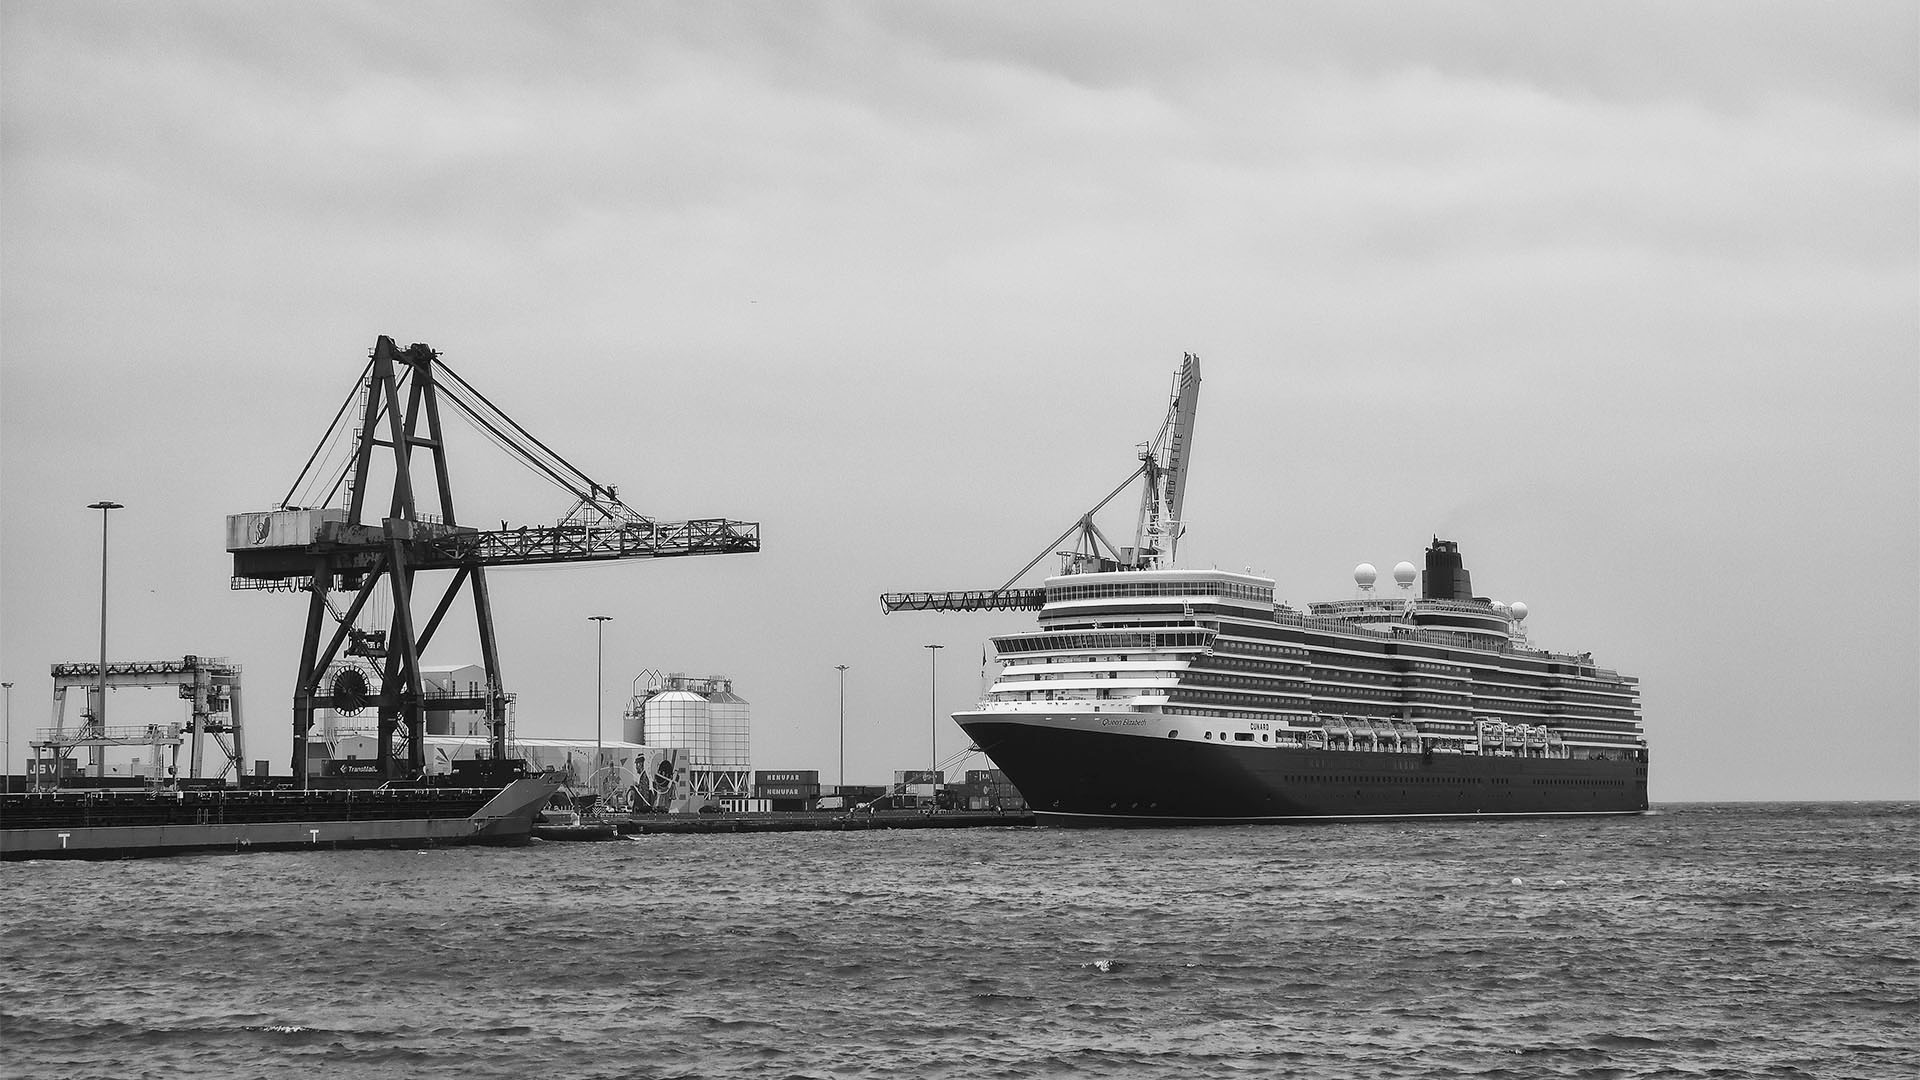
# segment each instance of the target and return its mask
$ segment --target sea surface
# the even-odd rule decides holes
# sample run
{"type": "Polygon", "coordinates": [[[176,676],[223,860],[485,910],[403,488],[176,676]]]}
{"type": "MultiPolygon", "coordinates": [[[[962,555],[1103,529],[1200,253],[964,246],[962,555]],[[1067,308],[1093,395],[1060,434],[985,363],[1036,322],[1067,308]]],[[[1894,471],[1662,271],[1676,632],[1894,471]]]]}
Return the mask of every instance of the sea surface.
{"type": "Polygon", "coordinates": [[[494,1077],[618,1078],[1465,1077],[1917,1077],[1920,1064],[1920,803],[1665,805],[1648,817],[1100,831],[1019,828],[690,836],[488,849],[195,856],[110,863],[31,862],[0,865],[0,1073],[9,1078],[494,1077]]]}

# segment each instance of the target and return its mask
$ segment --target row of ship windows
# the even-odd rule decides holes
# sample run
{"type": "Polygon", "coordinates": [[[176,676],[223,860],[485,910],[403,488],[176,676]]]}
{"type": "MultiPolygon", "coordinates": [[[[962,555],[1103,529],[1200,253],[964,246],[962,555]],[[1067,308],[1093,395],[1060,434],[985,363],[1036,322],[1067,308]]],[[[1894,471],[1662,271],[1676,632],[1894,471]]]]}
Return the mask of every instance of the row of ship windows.
{"type": "Polygon", "coordinates": [[[1301,678],[1309,668],[1305,662],[1276,662],[1269,660],[1241,659],[1216,653],[1207,662],[1209,667],[1227,669],[1257,671],[1271,678],[1301,678]]]}
{"type": "MultiPolygon", "coordinates": [[[[1393,695],[1389,697],[1343,688],[1316,688],[1310,693],[1303,690],[1281,691],[1259,694],[1204,690],[1186,687],[1169,690],[1170,700],[1185,702],[1205,702],[1233,706],[1269,705],[1277,700],[1331,702],[1343,699],[1372,701],[1381,704],[1450,707],[1466,709],[1469,703],[1460,699],[1465,695],[1447,695],[1420,693],[1393,695]]],[[[1632,722],[1632,713],[1620,710],[1594,710],[1591,715],[1594,720],[1614,719],[1623,722],[1632,722]]]]}
{"type": "Polygon", "coordinates": [[[1028,637],[998,639],[995,643],[996,654],[1031,652],[1082,652],[1095,648],[1117,648],[1172,649],[1205,647],[1213,635],[1209,632],[1183,631],[1155,632],[1130,632],[1097,631],[1082,633],[1047,634],[1028,637]]]}
{"type": "Polygon", "coordinates": [[[1537,778],[1532,781],[1535,785],[1546,786],[1565,786],[1618,788],[1628,786],[1626,782],[1621,780],[1566,778],[1537,778]]]}
{"type": "MultiPolygon", "coordinates": [[[[1344,699],[1395,703],[1464,706],[1466,694],[1453,694],[1418,692],[1383,695],[1362,687],[1314,686],[1310,688],[1276,688],[1268,692],[1273,695],[1294,698],[1309,697],[1317,702],[1344,699]]],[[[1269,697],[1250,694],[1180,688],[1170,692],[1176,700],[1245,705],[1261,704],[1269,701],[1269,697]]],[[[1591,704],[1578,715],[1598,721],[1611,720],[1629,724],[1636,719],[1632,710],[1591,704]]],[[[1500,698],[1474,698],[1476,704],[1497,702],[1500,698]]]]}
{"type": "Polygon", "coordinates": [[[1171,692],[1176,699],[1188,701],[1206,701],[1243,705],[1263,702],[1275,697],[1298,699],[1331,700],[1341,698],[1368,700],[1395,703],[1419,703],[1466,706],[1462,695],[1447,695],[1424,693],[1382,695],[1359,688],[1329,687],[1275,689],[1264,696],[1250,694],[1182,688],[1171,692]]]}
{"type": "Polygon", "coordinates": [[[1286,782],[1299,783],[1447,784],[1456,785],[1479,784],[1510,785],[1510,778],[1494,777],[1401,776],[1351,775],[1303,775],[1291,775],[1284,778],[1286,782]]]}
{"type": "MultiPolygon", "coordinates": [[[[1074,663],[1161,659],[1155,656],[1087,655],[1091,641],[1074,641],[1078,635],[1062,634],[1030,639],[1010,639],[996,643],[998,652],[1079,652],[1074,656],[1049,657],[1046,663],[1074,663]]],[[[1618,697],[1595,694],[1631,696],[1631,687],[1593,688],[1580,692],[1568,687],[1536,687],[1487,679],[1479,683],[1482,690],[1497,688],[1507,696],[1603,705],[1618,702],[1618,697]]],[[[1324,676],[1345,675],[1348,680],[1393,684],[1422,677],[1405,671],[1392,661],[1373,663],[1354,657],[1342,657],[1339,666],[1322,666],[1315,671],[1324,676]]],[[[1115,635],[1109,630],[1099,643],[1102,647],[1175,648],[1204,648],[1212,634],[1191,632],[1115,635]]],[[[1216,661],[1222,667],[1262,670],[1269,678],[1298,678],[1308,669],[1306,664],[1286,664],[1278,667],[1220,656],[1216,661]]],[[[1237,652],[1304,657],[1304,651],[1243,640],[1218,639],[1215,647],[1237,652]]],[[[1432,672],[1427,678],[1439,678],[1448,682],[1465,682],[1473,679],[1468,669],[1415,661],[1413,672],[1432,672]]]]}
{"type": "MultiPolygon", "coordinates": [[[[1473,687],[1454,688],[1429,686],[1424,688],[1446,693],[1461,694],[1477,689],[1482,695],[1531,700],[1552,700],[1571,704],[1616,705],[1620,698],[1485,681],[1473,687]]],[[[1275,673],[1270,666],[1218,657],[1215,662],[1222,669],[1262,670],[1262,675],[1247,678],[1214,678],[1206,680],[1218,685],[1252,686],[1272,682],[1298,682],[1305,672],[1305,665],[1288,665],[1275,673]]],[[[1312,672],[1317,683],[1337,685],[1334,680],[1347,684],[1367,684],[1398,687],[1406,680],[1405,676],[1395,673],[1317,668],[1312,672]]],[[[1193,678],[1206,679],[1207,672],[1197,672],[1193,678]]],[[[1450,681],[1468,682],[1463,679],[1450,681]]]]}
{"type": "MultiPolygon", "coordinates": [[[[1365,687],[1315,685],[1310,687],[1261,686],[1272,681],[1221,676],[1209,681],[1214,685],[1244,686],[1265,693],[1245,693],[1199,689],[1189,686],[1170,690],[1173,700],[1247,706],[1271,704],[1275,697],[1324,701],[1344,699],[1419,705],[1464,706],[1467,693],[1402,692],[1386,696],[1365,687]]],[[[1066,699],[1071,700],[1125,698],[1140,690],[1151,689],[1140,682],[1175,677],[1173,672],[1124,672],[1134,689],[1028,692],[1024,700],[1066,699]]],[[[1580,715],[1592,721],[1631,724],[1636,720],[1632,710],[1593,703],[1567,702],[1563,704],[1589,704],[1580,715]]],[[[1009,682],[1032,682],[1083,677],[1090,681],[1117,679],[1124,673],[1100,672],[1021,676],[1009,671],[1002,676],[1009,682]]],[[[1473,699],[1476,704],[1489,708],[1507,698],[1484,696],[1473,699]]]]}
{"type": "Polygon", "coordinates": [[[1317,697],[1337,697],[1367,699],[1391,698],[1402,701],[1440,702],[1472,696],[1476,701],[1497,702],[1525,702],[1567,706],[1581,706],[1598,715],[1625,715],[1631,711],[1630,704],[1617,699],[1588,695],[1568,695],[1552,696],[1542,693],[1515,693],[1483,686],[1457,689],[1427,688],[1416,691],[1390,685],[1396,693],[1384,696],[1375,688],[1361,684],[1314,682],[1304,687],[1293,684],[1272,685],[1279,680],[1196,675],[1189,677],[1202,685],[1239,686],[1294,694],[1309,693],[1317,697]]]}
{"type": "Polygon", "coordinates": [[[1280,656],[1294,658],[1303,658],[1308,654],[1304,648],[1280,645],[1244,639],[1233,639],[1221,638],[1216,640],[1216,650],[1246,655],[1271,656],[1280,656]]]}
{"type": "Polygon", "coordinates": [[[1109,681],[1123,679],[1135,682],[1147,682],[1176,678],[1176,672],[1138,669],[1132,670],[1099,670],[1052,672],[1041,671],[1029,672],[1022,666],[1010,666],[1002,672],[1001,679],[1008,682],[1091,681],[1109,681]]]}
{"type": "Polygon", "coordinates": [[[1046,599],[1049,604],[1090,599],[1171,596],[1219,596],[1272,604],[1273,596],[1271,588],[1230,581],[1169,582],[1163,581],[1138,581],[1080,585],[1056,586],[1048,590],[1046,599]]]}

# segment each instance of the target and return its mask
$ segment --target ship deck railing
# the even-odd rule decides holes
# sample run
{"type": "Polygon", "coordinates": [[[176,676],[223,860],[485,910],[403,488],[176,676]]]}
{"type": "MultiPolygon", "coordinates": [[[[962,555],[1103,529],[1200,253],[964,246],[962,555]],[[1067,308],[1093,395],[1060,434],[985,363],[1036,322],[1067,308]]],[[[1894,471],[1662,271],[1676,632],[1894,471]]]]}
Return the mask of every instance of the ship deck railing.
{"type": "MultiPolygon", "coordinates": [[[[1383,630],[1357,625],[1345,619],[1322,617],[1288,608],[1275,610],[1274,622],[1310,629],[1317,629],[1389,640],[1406,640],[1443,645],[1457,646],[1462,633],[1454,631],[1438,631],[1405,627],[1383,630]]],[[[1555,662],[1579,665],[1583,672],[1601,678],[1620,678],[1617,672],[1595,666],[1587,655],[1559,653],[1497,641],[1488,651],[1546,659],[1555,662]]],[[[1489,635],[1474,635],[1492,640],[1489,635]]]]}

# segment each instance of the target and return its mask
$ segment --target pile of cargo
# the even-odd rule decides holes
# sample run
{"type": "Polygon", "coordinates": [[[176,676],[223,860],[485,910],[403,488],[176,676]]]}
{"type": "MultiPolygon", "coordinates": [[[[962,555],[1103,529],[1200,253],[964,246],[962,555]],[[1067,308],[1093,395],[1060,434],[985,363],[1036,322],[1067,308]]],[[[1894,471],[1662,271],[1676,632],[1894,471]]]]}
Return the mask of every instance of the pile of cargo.
{"type": "Polygon", "coordinates": [[[754,773],[752,797],[766,809],[772,811],[847,810],[860,805],[869,804],[888,795],[889,788],[877,785],[822,785],[819,770],[761,770],[754,773]]]}
{"type": "Polygon", "coordinates": [[[944,771],[920,770],[898,770],[888,786],[842,785],[821,785],[819,770],[762,770],[754,772],[752,798],[757,808],[780,812],[802,811],[919,810],[1025,811],[1027,803],[1000,770],[969,770],[964,783],[947,784],[944,771]]]}
{"type": "Polygon", "coordinates": [[[967,770],[965,783],[950,785],[947,792],[954,808],[979,811],[1023,811],[1027,809],[1026,801],[1017,788],[1009,782],[1002,771],[995,769],[967,770]]]}
{"type": "Polygon", "coordinates": [[[768,801],[771,810],[782,811],[811,809],[822,794],[818,770],[793,770],[773,771],[762,770],[754,772],[753,799],[768,801]]]}

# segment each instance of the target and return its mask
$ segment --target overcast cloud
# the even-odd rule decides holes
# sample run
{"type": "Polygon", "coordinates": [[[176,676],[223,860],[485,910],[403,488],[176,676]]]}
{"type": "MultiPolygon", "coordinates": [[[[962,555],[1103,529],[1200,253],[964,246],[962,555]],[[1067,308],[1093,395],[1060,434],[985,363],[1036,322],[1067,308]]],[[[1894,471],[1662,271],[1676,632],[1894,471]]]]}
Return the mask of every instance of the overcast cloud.
{"type": "MultiPolygon", "coordinates": [[[[529,429],[647,514],[761,521],[766,550],[755,556],[519,571],[495,575],[504,667],[525,735],[591,737],[595,680],[592,614],[607,614],[607,714],[644,668],[730,674],[755,708],[755,767],[833,769],[839,663],[848,664],[849,781],[876,782],[928,758],[928,642],[944,642],[938,709],[962,709],[980,692],[979,647],[1030,616],[880,615],[879,591],[997,586],[1131,470],[1184,350],[1206,358],[1183,553],[1192,562],[1266,571],[1293,604],[1348,596],[1354,563],[1414,560],[1435,532],[1459,541],[1481,592],[1530,603],[1535,640],[1642,676],[1656,800],[1916,797],[1920,791],[1920,25],[1913,3],[939,4],[116,4],[7,1],[0,9],[0,668],[14,685],[13,762],[46,718],[49,664],[96,654],[100,519],[85,504],[112,498],[110,651],[116,658],[227,655],[244,665],[249,754],[285,769],[301,601],[227,591],[224,515],[268,508],[285,493],[380,334],[425,343],[529,429]]],[[[471,439],[452,464],[468,520],[548,521],[568,507],[471,439]]],[[[174,721],[177,703],[124,694],[109,707],[174,721]]],[[[964,742],[942,721],[941,757],[964,742]]]]}

